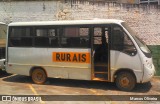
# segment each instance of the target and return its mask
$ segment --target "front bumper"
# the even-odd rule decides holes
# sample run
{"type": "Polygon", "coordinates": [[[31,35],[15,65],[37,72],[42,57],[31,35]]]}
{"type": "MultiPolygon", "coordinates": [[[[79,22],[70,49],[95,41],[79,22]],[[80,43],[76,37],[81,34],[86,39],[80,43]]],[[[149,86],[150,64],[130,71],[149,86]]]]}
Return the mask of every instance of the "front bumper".
{"type": "Polygon", "coordinates": [[[153,64],[152,63],[152,68],[149,68],[144,66],[144,72],[143,76],[142,83],[149,82],[156,72],[155,73],[155,68],[153,64]]]}

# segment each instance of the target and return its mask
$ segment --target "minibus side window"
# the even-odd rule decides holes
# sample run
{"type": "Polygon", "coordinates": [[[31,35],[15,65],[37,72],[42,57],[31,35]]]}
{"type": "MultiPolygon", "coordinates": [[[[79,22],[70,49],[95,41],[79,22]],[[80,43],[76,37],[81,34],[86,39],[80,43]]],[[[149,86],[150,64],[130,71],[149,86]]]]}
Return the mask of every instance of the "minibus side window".
{"type": "Polygon", "coordinates": [[[39,27],[35,29],[36,34],[35,32],[34,45],[36,47],[54,47],[52,48],[57,47],[59,47],[58,40],[58,31],[57,33],[55,32],[59,30],[51,27],[46,28],[44,27],[39,27]]]}
{"type": "Polygon", "coordinates": [[[61,46],[67,48],[88,48],[89,46],[89,28],[87,27],[65,27],[64,26],[62,35],[61,40],[61,46]]]}
{"type": "Polygon", "coordinates": [[[29,27],[10,27],[10,31],[9,34],[10,32],[9,37],[9,47],[18,47],[22,46],[27,47],[31,47],[32,45],[33,40],[32,42],[31,28],[29,27]]]}
{"type": "Polygon", "coordinates": [[[114,26],[112,30],[112,49],[115,50],[123,52],[132,56],[134,56],[136,53],[137,52],[135,47],[132,41],[128,35],[126,34],[122,28],[118,26],[114,26]]]}
{"type": "Polygon", "coordinates": [[[94,28],[94,43],[95,45],[99,45],[102,44],[102,28],[98,27],[94,28]]]}

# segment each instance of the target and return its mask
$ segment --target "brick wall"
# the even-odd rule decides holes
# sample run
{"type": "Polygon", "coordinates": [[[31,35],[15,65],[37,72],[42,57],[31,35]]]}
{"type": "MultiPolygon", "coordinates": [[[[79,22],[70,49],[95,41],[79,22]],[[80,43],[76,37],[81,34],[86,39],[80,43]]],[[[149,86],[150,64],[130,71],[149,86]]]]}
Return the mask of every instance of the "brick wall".
{"type": "Polygon", "coordinates": [[[1,0],[0,5],[0,21],[8,23],[10,22],[21,21],[45,21],[56,20],[77,19],[87,19],[96,18],[117,19],[121,19],[127,22],[137,33],[137,35],[149,45],[155,45],[159,44],[160,45],[160,15],[160,9],[158,5],[149,5],[151,6],[145,5],[137,5],[121,4],[115,3],[99,2],[95,3],[84,1],[74,2],[71,4],[70,2],[52,1],[31,1],[3,2],[1,0]]]}
{"type": "Polygon", "coordinates": [[[117,19],[121,19],[127,22],[136,32],[139,37],[149,45],[155,45],[160,44],[160,22],[160,9],[159,9],[154,5],[146,6],[148,5],[125,5],[113,3],[107,3],[104,5],[97,4],[91,5],[79,4],[77,8],[76,5],[74,9],[71,9],[71,16],[69,16],[73,19],[81,19],[86,18],[84,19],[95,18],[100,18],[117,19]]]}
{"type": "Polygon", "coordinates": [[[138,36],[142,39],[149,45],[155,45],[159,44],[160,46],[160,21],[160,6],[156,5],[149,5],[151,6],[145,5],[140,5],[120,4],[116,3],[98,2],[94,2],[96,3],[85,1],[86,0],[79,2],[81,1],[76,0],[76,2],[63,2],[55,0],[53,1],[48,1],[44,0],[46,1],[28,1],[4,2],[0,1],[0,21],[8,23],[10,22],[21,21],[41,21],[56,20],[77,19],[87,19],[96,18],[117,19],[121,19],[127,22],[136,32],[138,36]]]}

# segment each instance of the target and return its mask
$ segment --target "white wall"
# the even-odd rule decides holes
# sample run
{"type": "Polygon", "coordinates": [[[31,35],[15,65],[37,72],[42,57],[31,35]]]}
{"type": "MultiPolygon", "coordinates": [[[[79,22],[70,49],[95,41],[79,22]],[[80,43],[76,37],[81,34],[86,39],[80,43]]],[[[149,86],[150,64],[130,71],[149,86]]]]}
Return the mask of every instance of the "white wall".
{"type": "Polygon", "coordinates": [[[57,11],[57,6],[59,2],[53,1],[42,1],[44,2],[40,1],[19,1],[21,2],[15,1],[17,2],[0,2],[0,21],[8,22],[13,21],[31,21],[48,20],[54,20],[55,18],[55,14],[57,11]]]}
{"type": "Polygon", "coordinates": [[[79,2],[79,4],[73,4],[71,7],[71,3],[63,3],[56,1],[22,1],[20,2],[0,2],[0,21],[8,23],[10,22],[23,21],[43,21],[52,20],[73,19],[85,19],[98,18],[102,18],[109,19],[107,18],[116,19],[121,19],[125,21],[137,32],[138,36],[144,40],[148,45],[160,45],[160,6],[158,10],[157,5],[146,6],[136,5],[138,6],[132,5],[126,5],[110,3],[102,4],[96,4],[92,5],[88,3],[90,2],[85,1],[84,5],[79,2]]]}

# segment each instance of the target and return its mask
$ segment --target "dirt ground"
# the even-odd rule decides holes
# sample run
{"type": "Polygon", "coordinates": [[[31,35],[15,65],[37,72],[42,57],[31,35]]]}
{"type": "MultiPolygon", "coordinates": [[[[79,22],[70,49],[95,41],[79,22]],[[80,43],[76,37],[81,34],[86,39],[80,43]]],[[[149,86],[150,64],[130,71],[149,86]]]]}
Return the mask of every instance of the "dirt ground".
{"type": "Polygon", "coordinates": [[[79,80],[57,79],[51,78],[43,85],[38,85],[33,83],[30,77],[20,75],[16,75],[6,74],[1,72],[0,75],[0,85],[1,83],[0,91],[0,95],[38,95],[36,96],[45,95],[73,95],[73,100],[71,99],[67,101],[39,101],[35,102],[31,101],[28,102],[24,101],[23,102],[17,101],[10,102],[6,101],[1,101],[0,104],[17,104],[26,103],[39,104],[37,103],[44,104],[92,104],[135,104],[133,103],[140,104],[160,104],[160,101],[128,101],[130,100],[124,101],[111,101],[110,99],[106,99],[106,101],[90,101],[90,98],[89,101],[74,101],[74,95],[83,95],[81,96],[88,95],[94,95],[95,99],[100,95],[120,95],[117,97],[122,97],[128,95],[132,97],[134,95],[146,95],[144,96],[153,95],[158,95],[158,100],[160,100],[160,78],[158,77],[154,77],[151,81],[151,82],[143,84],[137,84],[134,90],[130,92],[120,91],[118,89],[114,83],[105,82],[89,81],[79,80]]]}

